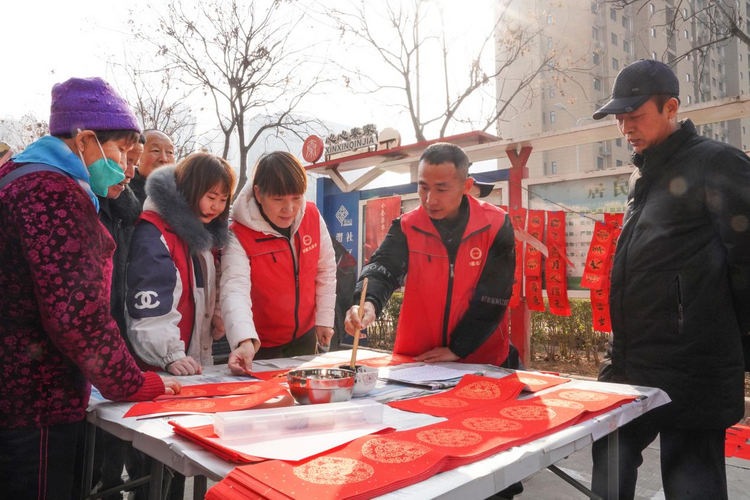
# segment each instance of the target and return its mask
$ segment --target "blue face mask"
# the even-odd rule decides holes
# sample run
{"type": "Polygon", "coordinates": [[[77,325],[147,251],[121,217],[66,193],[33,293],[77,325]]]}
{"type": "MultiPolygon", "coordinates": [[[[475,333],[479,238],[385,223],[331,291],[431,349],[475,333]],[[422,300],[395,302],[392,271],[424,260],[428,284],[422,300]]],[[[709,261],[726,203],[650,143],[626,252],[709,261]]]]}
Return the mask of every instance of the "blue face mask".
{"type": "MultiPolygon", "coordinates": [[[[90,178],[90,186],[92,191],[97,195],[103,197],[107,196],[108,188],[121,182],[125,179],[124,172],[117,162],[106,157],[97,137],[97,143],[102,154],[102,158],[87,166],[90,178]]],[[[84,165],[86,165],[82,154],[79,150],[79,155],[84,165]]]]}

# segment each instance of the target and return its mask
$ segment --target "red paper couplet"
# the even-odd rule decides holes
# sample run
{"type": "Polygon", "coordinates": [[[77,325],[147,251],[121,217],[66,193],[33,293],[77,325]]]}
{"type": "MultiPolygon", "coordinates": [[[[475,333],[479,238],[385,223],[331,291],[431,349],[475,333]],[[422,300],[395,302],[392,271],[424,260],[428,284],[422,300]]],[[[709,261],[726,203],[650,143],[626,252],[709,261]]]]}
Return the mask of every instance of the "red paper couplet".
{"type": "MultiPolygon", "coordinates": [[[[529,309],[535,311],[544,311],[545,308],[542,297],[542,285],[541,281],[542,255],[541,251],[532,245],[527,243],[526,247],[524,272],[526,279],[525,287],[527,303],[529,309]]],[[[528,210],[528,233],[536,239],[541,241],[544,233],[545,212],[541,210],[528,210]]]]}
{"type": "Polygon", "coordinates": [[[372,255],[383,241],[391,225],[392,221],[400,216],[401,212],[401,196],[391,196],[391,197],[368,200],[366,204],[366,235],[364,249],[364,253],[365,263],[368,263],[372,255]]]}
{"type": "MultiPolygon", "coordinates": [[[[524,242],[516,237],[515,240],[515,254],[516,262],[514,276],[514,281],[511,298],[508,307],[515,308],[519,306],[521,297],[523,293],[523,275],[524,267],[523,254],[524,242]]],[[[509,213],[514,230],[523,229],[526,225],[526,214],[527,210],[524,208],[520,208],[509,213]]]]}
{"type": "Polygon", "coordinates": [[[595,224],[592,239],[587,256],[586,263],[581,286],[593,290],[598,290],[602,288],[604,283],[610,254],[612,251],[612,242],[614,230],[613,226],[597,221],[595,224]]]}
{"type": "MultiPolygon", "coordinates": [[[[525,277],[541,277],[542,263],[542,254],[540,250],[534,246],[530,244],[526,246],[525,261],[525,277]]],[[[528,210],[528,233],[539,241],[543,241],[545,218],[545,212],[542,210],[528,210]]]]}
{"type": "Polygon", "coordinates": [[[591,288],[591,302],[593,318],[593,326],[596,331],[607,332],[612,332],[610,316],[609,299],[612,267],[614,260],[617,241],[621,232],[623,213],[607,214],[603,223],[597,221],[587,259],[586,267],[581,286],[591,288]]]}
{"type": "Polygon", "coordinates": [[[546,235],[547,239],[546,243],[549,249],[549,256],[546,260],[545,270],[547,292],[550,311],[553,315],[570,316],[571,312],[567,291],[567,278],[565,248],[565,211],[551,211],[546,214],[548,222],[546,235]]]}
{"type": "Polygon", "coordinates": [[[252,394],[263,390],[264,386],[254,381],[242,382],[220,383],[191,385],[182,387],[180,393],[176,395],[163,395],[154,399],[154,401],[160,401],[180,399],[188,399],[202,397],[209,397],[252,394]]]}
{"type": "Polygon", "coordinates": [[[447,417],[455,414],[473,410],[488,405],[495,405],[517,397],[524,388],[524,383],[517,378],[512,376],[504,377],[500,379],[473,375],[465,375],[456,387],[448,391],[433,395],[388,403],[391,407],[409,412],[427,414],[440,417],[447,417]]]}
{"type": "Polygon", "coordinates": [[[242,410],[251,408],[267,401],[285,392],[286,388],[273,382],[258,382],[259,389],[254,393],[242,396],[210,399],[188,399],[137,403],[123,416],[127,418],[159,413],[176,413],[185,412],[212,413],[242,410]]]}
{"type": "Polygon", "coordinates": [[[609,398],[631,400],[633,396],[621,396],[576,389],[570,391],[560,390],[557,398],[544,399],[540,397],[481,406],[475,410],[450,416],[447,421],[420,428],[393,433],[386,436],[367,436],[356,440],[341,448],[295,463],[270,460],[256,464],[238,467],[208,493],[207,499],[262,498],[280,499],[297,498],[320,500],[372,498],[424,480],[438,473],[477,461],[507,449],[527,443],[589,418],[593,414],[585,409],[587,405],[596,410],[611,402],[610,409],[626,401],[612,402],[609,398]],[[574,405],[557,404],[557,400],[584,404],[584,409],[574,405]]]}
{"type": "Polygon", "coordinates": [[[206,449],[224,460],[236,463],[245,463],[258,462],[264,459],[239,452],[230,448],[225,447],[207,438],[212,438],[219,439],[212,424],[194,427],[185,427],[174,421],[169,421],[169,424],[173,426],[174,433],[189,440],[190,440],[206,449]]]}
{"type": "Polygon", "coordinates": [[[561,377],[551,376],[536,372],[517,371],[517,372],[504,378],[503,380],[510,379],[515,379],[520,381],[525,386],[523,390],[525,392],[535,393],[570,381],[570,379],[561,377]]]}

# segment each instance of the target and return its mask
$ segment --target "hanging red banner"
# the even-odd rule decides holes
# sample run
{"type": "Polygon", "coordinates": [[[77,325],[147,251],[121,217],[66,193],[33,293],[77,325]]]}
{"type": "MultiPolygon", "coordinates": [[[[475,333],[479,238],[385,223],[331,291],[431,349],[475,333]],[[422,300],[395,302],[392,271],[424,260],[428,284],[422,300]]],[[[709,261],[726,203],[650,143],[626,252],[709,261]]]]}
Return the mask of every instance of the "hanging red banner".
{"type": "MultiPolygon", "coordinates": [[[[530,244],[526,246],[525,261],[525,275],[527,278],[532,277],[541,277],[542,261],[542,255],[541,250],[530,244]]],[[[545,212],[542,210],[528,210],[528,233],[536,239],[542,242],[543,238],[545,221],[545,212]]]]}
{"type": "Polygon", "coordinates": [[[550,312],[555,315],[570,316],[571,312],[567,291],[567,280],[565,246],[565,211],[549,211],[547,215],[547,222],[546,243],[549,250],[549,254],[545,266],[546,288],[548,297],[550,312]]]}
{"type": "Polygon", "coordinates": [[[583,276],[581,286],[593,290],[598,290],[602,288],[606,274],[609,258],[612,251],[612,246],[614,227],[605,223],[597,221],[595,224],[591,244],[588,252],[583,276]]]}
{"type": "MultiPolygon", "coordinates": [[[[516,263],[515,268],[513,289],[511,298],[508,307],[515,308],[520,305],[520,301],[523,291],[523,249],[524,245],[523,241],[516,236],[515,241],[515,251],[516,263]]],[[[524,208],[520,208],[511,212],[510,216],[514,231],[517,235],[519,230],[523,230],[526,224],[526,214],[527,210],[524,208]]]]}
{"type": "Polygon", "coordinates": [[[593,318],[593,326],[596,331],[607,332],[612,332],[609,302],[612,267],[614,260],[617,241],[621,232],[623,220],[623,213],[612,214],[606,213],[604,223],[597,222],[592,243],[587,260],[587,271],[591,271],[587,282],[584,274],[584,283],[591,283],[591,302],[593,318]],[[604,246],[606,250],[602,260],[597,253],[600,246],[604,246]],[[597,267],[601,259],[601,269],[591,269],[597,267]]]}
{"type": "Polygon", "coordinates": [[[371,256],[383,241],[391,225],[392,221],[401,215],[401,196],[393,196],[391,197],[375,199],[367,201],[366,208],[366,233],[364,253],[365,263],[369,262],[371,256]]]}

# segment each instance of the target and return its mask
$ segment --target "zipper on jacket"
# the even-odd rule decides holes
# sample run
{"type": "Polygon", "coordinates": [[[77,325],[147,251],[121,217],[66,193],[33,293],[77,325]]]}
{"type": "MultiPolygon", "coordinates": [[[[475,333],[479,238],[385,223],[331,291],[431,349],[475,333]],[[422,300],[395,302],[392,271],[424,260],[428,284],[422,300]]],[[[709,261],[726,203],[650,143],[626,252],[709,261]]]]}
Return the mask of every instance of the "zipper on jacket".
{"type": "MultiPolygon", "coordinates": [[[[443,318],[442,341],[442,347],[448,347],[448,328],[450,315],[450,311],[452,303],[452,293],[454,281],[455,260],[458,254],[458,250],[453,258],[448,255],[449,265],[449,275],[447,292],[443,318]]],[[[467,241],[470,238],[489,229],[492,225],[488,225],[475,231],[463,238],[459,244],[459,251],[461,245],[467,241]]],[[[448,252],[447,248],[441,237],[437,236],[432,233],[423,230],[415,226],[412,226],[414,230],[426,235],[437,238],[448,252]]]]}
{"type": "MultiPolygon", "coordinates": [[[[297,234],[288,239],[284,238],[289,245],[290,250],[292,258],[292,262],[295,280],[295,309],[294,313],[295,325],[293,333],[292,340],[295,340],[299,327],[299,313],[298,315],[300,298],[299,275],[299,266],[297,262],[294,257],[294,251],[292,245],[292,239],[294,239],[297,234]]],[[[298,259],[302,256],[298,255],[298,259]]]]}
{"type": "Polygon", "coordinates": [[[681,282],[681,277],[678,275],[676,278],[676,283],[678,306],[678,333],[682,333],[683,319],[683,298],[681,282]]]}
{"type": "Polygon", "coordinates": [[[452,301],[452,292],[454,280],[454,270],[455,260],[451,261],[449,256],[449,273],[447,293],[446,304],[444,312],[443,322],[442,343],[443,347],[448,347],[448,328],[450,312],[450,308],[452,301]]]}

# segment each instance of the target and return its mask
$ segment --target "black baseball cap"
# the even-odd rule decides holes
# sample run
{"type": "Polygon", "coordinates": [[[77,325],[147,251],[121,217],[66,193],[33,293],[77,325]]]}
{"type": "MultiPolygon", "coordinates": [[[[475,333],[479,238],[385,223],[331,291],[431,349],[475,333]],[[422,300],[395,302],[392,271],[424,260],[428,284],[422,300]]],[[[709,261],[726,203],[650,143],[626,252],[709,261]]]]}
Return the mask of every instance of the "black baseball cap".
{"type": "Polygon", "coordinates": [[[662,62],[650,59],[641,59],[625,67],[616,77],[613,88],[612,99],[593,114],[593,119],[598,120],[610,114],[620,114],[632,112],[640,107],[655,94],[667,94],[679,99],[679,80],[670,67],[662,62]]]}

